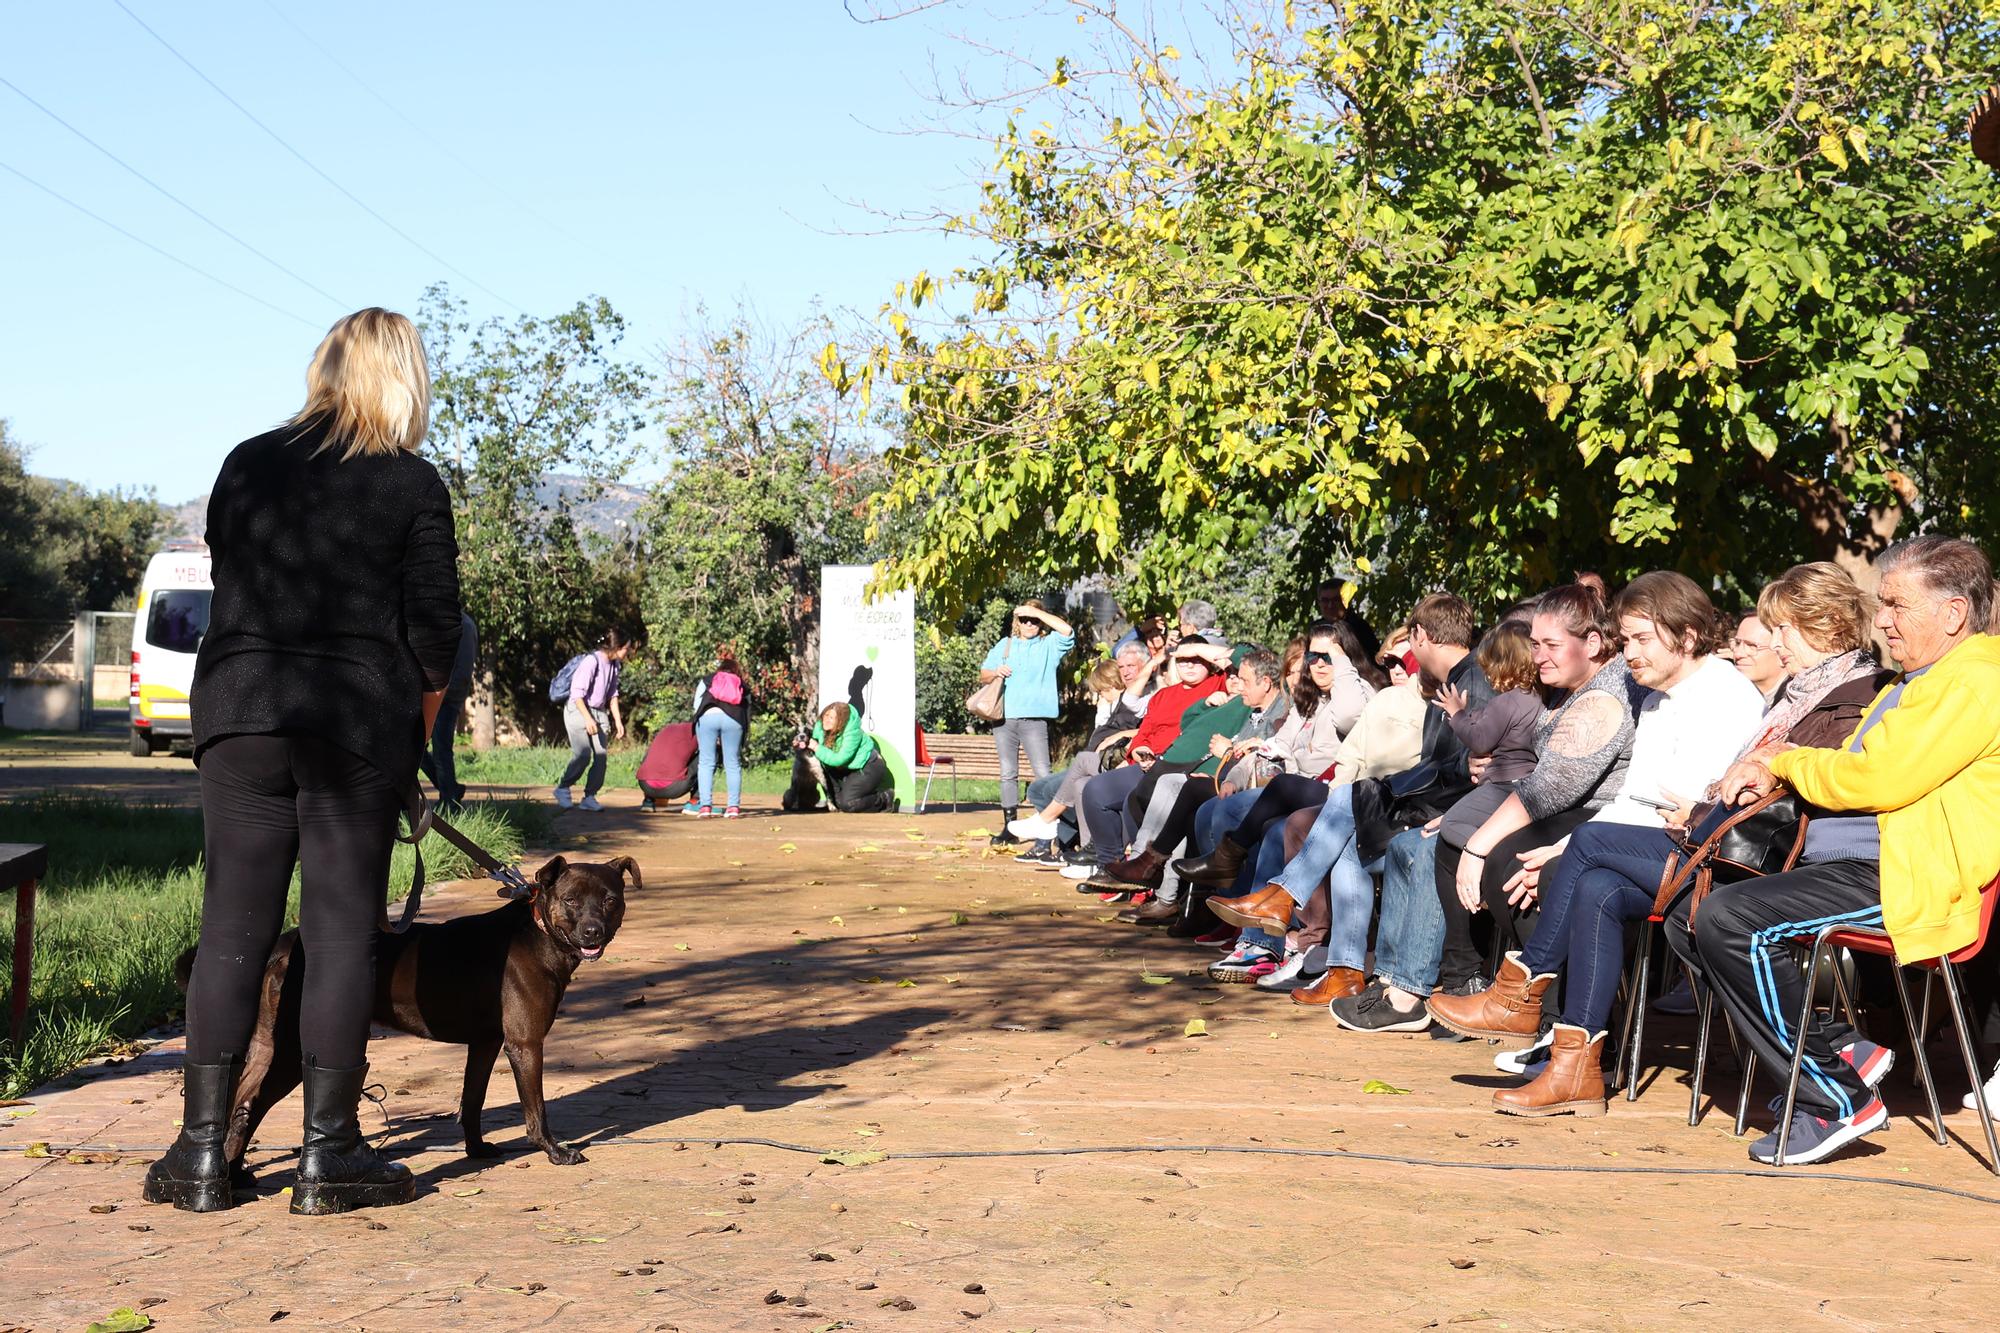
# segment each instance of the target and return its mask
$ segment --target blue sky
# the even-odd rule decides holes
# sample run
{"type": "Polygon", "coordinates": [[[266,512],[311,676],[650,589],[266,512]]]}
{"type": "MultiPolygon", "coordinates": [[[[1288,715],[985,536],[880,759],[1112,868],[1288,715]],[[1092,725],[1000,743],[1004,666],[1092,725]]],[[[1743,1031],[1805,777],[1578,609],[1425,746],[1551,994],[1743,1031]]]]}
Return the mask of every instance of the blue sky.
{"type": "MultiPolygon", "coordinates": [[[[927,119],[931,61],[951,71],[970,59],[947,35],[981,16],[958,11],[875,25],[855,24],[835,0],[760,0],[756,3],[304,3],[300,0],[125,1],[147,24],[311,161],[420,243],[503,299],[482,292],[370,218],[249,122],[109,0],[0,7],[0,75],[117,155],[336,300],[320,295],[191,218],[6,88],[0,86],[0,162],[288,313],[271,310],[199,277],[0,171],[0,415],[31,449],[30,470],[91,485],[151,487],[171,503],[205,492],[226,449],[296,409],[307,359],[325,327],[347,310],[374,303],[411,311],[429,282],[446,278],[477,314],[558,311],[589,292],[607,295],[633,325],[628,349],[643,354],[682,331],[697,301],[722,310],[744,300],[773,324],[801,318],[815,302],[872,313],[899,277],[964,260],[966,241],[933,235],[858,235],[881,222],[850,199],[893,211],[966,207],[989,149],[974,139],[894,132],[927,119]],[[286,23],[287,18],[420,126],[421,136],[286,23]]],[[[1061,31],[1041,20],[998,33],[1013,45],[1061,31]]]]}

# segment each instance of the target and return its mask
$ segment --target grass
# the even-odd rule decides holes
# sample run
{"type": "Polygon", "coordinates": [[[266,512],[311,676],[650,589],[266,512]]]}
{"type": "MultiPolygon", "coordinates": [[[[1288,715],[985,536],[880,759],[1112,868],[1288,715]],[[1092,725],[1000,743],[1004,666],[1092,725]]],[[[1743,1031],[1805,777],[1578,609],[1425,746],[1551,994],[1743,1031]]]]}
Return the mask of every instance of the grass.
{"type": "MultiPolygon", "coordinates": [[[[16,1097],[96,1055],[116,1051],[123,1043],[181,1012],[183,999],[174,981],[174,961],[198,938],[202,890],[202,825],[200,811],[54,793],[0,804],[0,823],[10,840],[45,843],[51,863],[37,906],[28,1031],[19,1050],[0,1040],[0,1097],[16,1097]]],[[[454,824],[504,860],[531,846],[548,846],[553,811],[534,802],[474,802],[454,824]]],[[[463,855],[438,838],[424,842],[427,881],[436,883],[474,873],[463,855]]],[[[410,881],[411,848],[397,844],[391,874],[392,893],[399,898],[410,881]]],[[[296,920],[298,884],[295,873],[287,913],[288,924],[296,920]]],[[[10,987],[0,986],[0,1013],[11,1003],[10,987]]]]}
{"type": "MultiPolygon", "coordinates": [[[[461,748],[454,757],[460,783],[552,788],[561,775],[571,753],[566,746],[538,745],[500,748],[482,752],[461,748]]],[[[777,796],[787,789],[792,768],[789,761],[744,766],[743,790],[746,795],[777,796]]],[[[611,749],[607,765],[606,786],[630,788],[636,785],[636,768],[642,752],[637,746],[611,749]]],[[[998,781],[962,779],[957,783],[960,805],[997,804],[999,797],[998,781]]],[[[941,775],[931,791],[934,799],[950,800],[951,778],[941,775]]],[[[921,795],[921,774],[917,786],[921,795]]]]}

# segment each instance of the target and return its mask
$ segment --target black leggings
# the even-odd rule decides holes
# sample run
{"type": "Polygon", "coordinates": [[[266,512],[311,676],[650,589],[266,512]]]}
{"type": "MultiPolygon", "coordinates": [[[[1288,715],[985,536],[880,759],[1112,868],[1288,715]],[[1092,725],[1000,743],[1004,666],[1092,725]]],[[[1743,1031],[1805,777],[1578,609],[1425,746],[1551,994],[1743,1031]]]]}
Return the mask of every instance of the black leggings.
{"type": "Polygon", "coordinates": [[[400,799],[388,780],[366,761],[317,738],[298,735],[238,735],[214,741],[200,755],[199,772],[205,829],[205,886],[200,945],[189,990],[188,1060],[208,1065],[245,1052],[256,1019],[264,969],[283,922],[294,862],[302,869],[301,934],[306,951],[300,1024],[301,1050],[323,1067],[345,1069],[364,1064],[371,1011],[377,926],[383,912],[400,799]]]}
{"type": "Polygon", "coordinates": [[[887,811],[895,798],[893,777],[879,749],[865,764],[855,770],[822,765],[829,798],[837,811],[850,813],[874,813],[887,811]]]}
{"type": "Polygon", "coordinates": [[[1279,774],[1271,780],[1240,823],[1224,835],[1248,852],[1258,848],[1269,827],[1300,810],[1324,806],[1330,789],[1325,782],[1295,774],[1279,774]]]}
{"type": "MultiPolygon", "coordinates": [[[[1573,810],[1556,813],[1499,841],[1485,860],[1481,880],[1482,896],[1494,931],[1512,935],[1517,942],[1525,943],[1532,935],[1538,916],[1533,908],[1523,912],[1508,904],[1504,887],[1520,869],[1519,854],[1558,842],[1590,818],[1590,810],[1573,810]]],[[[1473,939],[1473,918],[1459,901],[1455,882],[1462,851],[1438,840],[1434,880],[1446,927],[1438,981],[1439,990],[1454,990],[1485,972],[1485,959],[1473,939]]]]}

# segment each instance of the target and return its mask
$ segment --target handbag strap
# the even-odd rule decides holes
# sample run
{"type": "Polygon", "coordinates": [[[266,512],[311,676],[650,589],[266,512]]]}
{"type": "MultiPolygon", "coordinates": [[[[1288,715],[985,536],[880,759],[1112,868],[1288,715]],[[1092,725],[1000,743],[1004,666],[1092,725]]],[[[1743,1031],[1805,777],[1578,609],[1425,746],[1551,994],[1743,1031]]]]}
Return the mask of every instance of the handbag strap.
{"type": "MultiPolygon", "coordinates": [[[[1712,860],[1725,836],[1739,825],[1792,793],[1782,790],[1774,790],[1748,805],[1741,807],[1715,829],[1697,846],[1688,850],[1687,859],[1676,871],[1671,856],[1655,899],[1654,914],[1661,915],[1692,877],[1697,879],[1697,903],[1712,883],[1712,860]]],[[[1803,849],[1806,819],[1801,817],[1794,845],[1785,864],[1788,870],[1803,849]]]]}

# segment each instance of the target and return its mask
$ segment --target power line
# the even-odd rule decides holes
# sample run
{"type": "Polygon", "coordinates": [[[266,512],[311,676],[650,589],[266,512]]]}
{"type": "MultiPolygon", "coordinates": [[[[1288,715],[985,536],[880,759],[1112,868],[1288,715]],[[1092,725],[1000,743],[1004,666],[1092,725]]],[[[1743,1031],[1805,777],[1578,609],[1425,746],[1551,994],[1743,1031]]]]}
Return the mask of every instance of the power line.
{"type": "Polygon", "coordinates": [[[420,242],[367,204],[345,186],[309,159],[225,90],[156,31],[139,18],[122,0],[110,0],[114,5],[216,93],[299,162],[373,219],[414,248],[475,288],[512,309],[520,311],[520,306],[497,293],[420,242]]]}
{"type": "Polygon", "coordinates": [[[334,304],[347,309],[350,305],[267,254],[197,209],[122,159],[9,80],[0,75],[0,83],[101,154],[151,188],[242,248],[334,304]]]}
{"type": "MultiPolygon", "coordinates": [[[[528,205],[433,135],[423,124],[410,116],[329,50],[271,0],[263,0],[265,7],[332,65],[421,138],[435,151],[452,162],[496,197],[563,240],[588,249],[608,260],[649,271],[572,232],[528,205]]],[[[671,281],[655,273],[649,274],[659,282],[671,281]]]]}
{"type": "Polygon", "coordinates": [[[321,324],[275,304],[179,257],[89,209],[5,162],[0,160],[0,168],[69,207],[178,265],[249,300],[316,330],[322,328],[321,324]]]}

